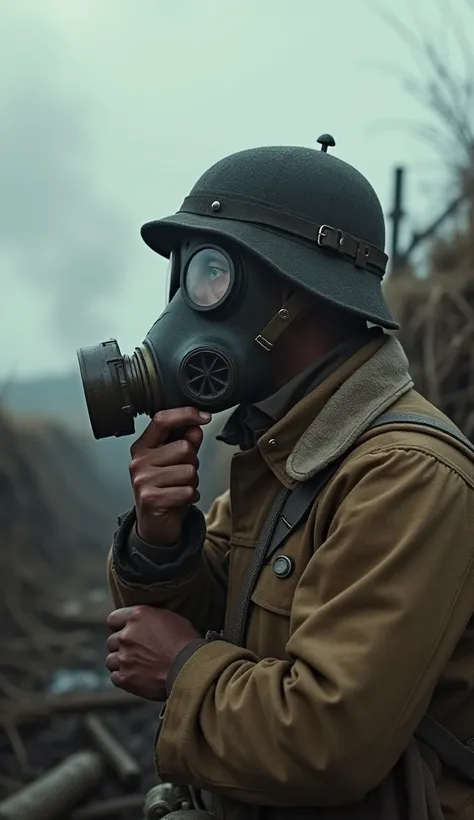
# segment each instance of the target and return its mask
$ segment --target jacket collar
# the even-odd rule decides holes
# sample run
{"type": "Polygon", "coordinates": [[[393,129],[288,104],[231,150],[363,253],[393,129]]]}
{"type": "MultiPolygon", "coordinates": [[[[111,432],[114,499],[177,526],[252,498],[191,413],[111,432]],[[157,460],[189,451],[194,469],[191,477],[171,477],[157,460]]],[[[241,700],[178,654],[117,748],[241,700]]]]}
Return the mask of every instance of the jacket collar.
{"type": "Polygon", "coordinates": [[[303,398],[310,393],[327,378],[342,364],[350,358],[375,336],[381,336],[382,332],[378,327],[360,333],[329,351],[326,355],[310,365],[268,398],[249,406],[239,405],[230,416],[217,436],[217,440],[244,450],[250,449],[264,433],[284,417],[303,398]]]}
{"type": "Polygon", "coordinates": [[[285,486],[291,487],[310,478],[349,449],[368,428],[374,419],[414,386],[408,370],[408,361],[401,345],[394,337],[383,334],[378,335],[339,366],[322,382],[260,437],[257,443],[260,453],[268,466],[285,486]]]}

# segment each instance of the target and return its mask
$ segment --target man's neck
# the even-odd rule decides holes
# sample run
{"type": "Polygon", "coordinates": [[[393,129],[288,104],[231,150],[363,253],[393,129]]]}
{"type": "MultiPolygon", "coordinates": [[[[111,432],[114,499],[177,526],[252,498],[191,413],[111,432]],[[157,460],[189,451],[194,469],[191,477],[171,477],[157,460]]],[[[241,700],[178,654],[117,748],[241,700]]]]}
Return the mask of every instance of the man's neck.
{"type": "Polygon", "coordinates": [[[224,425],[217,439],[233,446],[238,446],[242,449],[247,449],[255,444],[257,438],[267,429],[282,418],[302,399],[318,386],[336,369],[367,343],[377,333],[383,332],[378,329],[366,329],[330,349],[324,356],[312,361],[301,371],[285,382],[270,395],[248,407],[239,405],[224,425]]]}
{"type": "Polygon", "coordinates": [[[275,373],[271,389],[269,395],[275,393],[298,376],[319,363],[324,367],[324,363],[338,355],[338,351],[351,348],[354,340],[370,338],[370,330],[367,326],[354,325],[354,332],[343,331],[339,326],[330,331],[315,335],[314,328],[301,332],[296,344],[294,339],[291,347],[283,348],[279,356],[278,367],[275,373]]]}

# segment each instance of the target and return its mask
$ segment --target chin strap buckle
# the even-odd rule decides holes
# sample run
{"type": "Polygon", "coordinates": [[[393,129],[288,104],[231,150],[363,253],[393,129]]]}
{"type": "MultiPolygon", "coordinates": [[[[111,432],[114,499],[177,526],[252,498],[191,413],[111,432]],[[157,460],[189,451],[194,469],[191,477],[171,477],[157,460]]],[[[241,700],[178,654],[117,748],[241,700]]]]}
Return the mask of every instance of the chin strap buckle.
{"type": "Polygon", "coordinates": [[[279,311],[275,314],[262,331],[261,333],[256,336],[255,341],[258,344],[267,352],[271,351],[280,336],[293,321],[309,311],[313,304],[311,299],[307,293],[301,290],[297,290],[292,294],[279,311]]]}
{"type": "Polygon", "coordinates": [[[266,339],[263,335],[259,334],[255,339],[255,340],[265,351],[270,352],[273,347],[273,344],[266,339]]]}

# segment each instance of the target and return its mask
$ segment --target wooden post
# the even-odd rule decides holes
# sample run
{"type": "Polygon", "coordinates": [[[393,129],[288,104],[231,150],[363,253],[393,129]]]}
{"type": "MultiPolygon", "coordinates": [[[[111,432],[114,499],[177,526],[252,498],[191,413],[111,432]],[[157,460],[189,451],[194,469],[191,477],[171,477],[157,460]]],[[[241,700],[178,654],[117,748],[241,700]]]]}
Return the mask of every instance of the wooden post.
{"type": "Polygon", "coordinates": [[[401,223],[405,215],[403,208],[405,169],[402,167],[396,167],[394,174],[394,192],[393,207],[389,217],[392,222],[392,236],[390,260],[390,269],[391,273],[397,270],[401,259],[399,240],[400,229],[401,223]]]}
{"type": "Polygon", "coordinates": [[[141,770],[139,764],[112,734],[100,719],[96,715],[88,714],[85,718],[85,725],[90,736],[97,748],[112,767],[123,784],[128,788],[134,788],[138,786],[141,776],[141,770]]]}

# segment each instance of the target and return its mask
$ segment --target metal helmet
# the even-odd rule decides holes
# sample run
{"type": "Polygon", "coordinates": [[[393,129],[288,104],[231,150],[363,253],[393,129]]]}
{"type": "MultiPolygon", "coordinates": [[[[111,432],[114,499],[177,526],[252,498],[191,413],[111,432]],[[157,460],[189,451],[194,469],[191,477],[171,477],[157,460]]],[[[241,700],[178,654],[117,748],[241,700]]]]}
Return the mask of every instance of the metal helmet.
{"type": "MultiPolygon", "coordinates": [[[[327,152],[327,148],[336,144],[329,134],[318,138],[323,150],[292,146],[259,147],[235,153],[219,161],[202,175],[175,215],[142,225],[141,234],[148,246],[166,258],[183,239],[197,232],[241,246],[283,277],[311,293],[387,329],[399,329],[382,293],[382,282],[388,258],[384,251],[385,227],[381,204],[369,181],[352,166],[327,152]]],[[[171,281],[171,292],[175,291],[178,284],[171,281]]]]}

